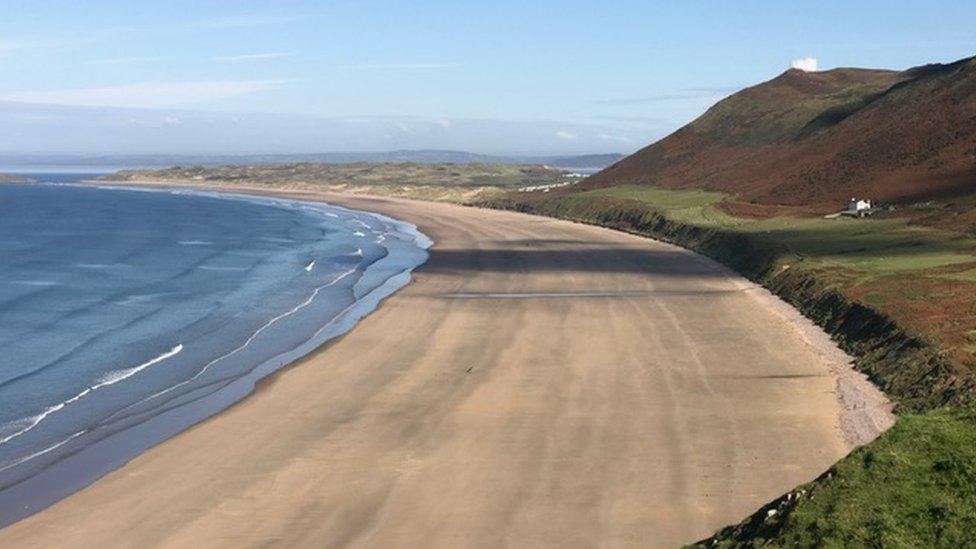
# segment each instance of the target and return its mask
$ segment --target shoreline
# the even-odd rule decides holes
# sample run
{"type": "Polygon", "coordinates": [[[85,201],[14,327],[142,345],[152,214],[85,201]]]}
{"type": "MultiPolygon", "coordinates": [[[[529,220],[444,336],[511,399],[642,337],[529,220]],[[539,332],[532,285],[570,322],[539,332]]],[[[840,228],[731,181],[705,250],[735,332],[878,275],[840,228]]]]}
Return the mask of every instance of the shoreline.
{"type": "MultiPolygon", "coordinates": [[[[526,225],[544,227],[548,231],[555,231],[561,233],[578,233],[582,235],[590,235],[613,242],[613,247],[622,246],[620,247],[639,246],[642,245],[629,239],[637,239],[648,242],[647,246],[657,250],[661,253],[678,253],[673,250],[680,250],[680,249],[641,237],[630,237],[618,232],[607,229],[601,229],[584,225],[576,225],[576,229],[570,229],[575,225],[566,222],[554,221],[543,218],[530,218],[527,221],[524,216],[520,217],[516,214],[491,213],[487,210],[481,210],[467,209],[468,213],[463,214],[458,210],[464,210],[456,206],[437,205],[420,202],[413,203],[404,200],[374,199],[359,197],[342,197],[325,195],[321,195],[311,192],[301,192],[293,193],[276,191],[271,189],[249,188],[245,188],[230,186],[228,187],[207,187],[202,190],[215,191],[232,192],[248,194],[252,193],[294,199],[299,199],[303,200],[310,199],[314,200],[316,196],[321,200],[329,200],[333,202],[337,202],[343,206],[351,205],[356,209],[364,209],[367,211],[375,211],[366,206],[372,206],[388,210],[414,212],[407,215],[419,216],[423,217],[425,214],[424,210],[436,210],[442,213],[446,212],[454,214],[457,217],[466,219],[477,218],[477,215],[472,215],[472,212],[480,212],[482,216],[489,217],[498,217],[508,220],[515,220],[526,225]],[[570,227],[563,227],[564,224],[570,227]]],[[[76,497],[85,496],[89,500],[93,497],[98,498],[98,496],[87,496],[91,492],[104,492],[107,490],[112,493],[112,487],[102,487],[102,483],[108,483],[110,477],[113,484],[124,483],[124,480],[118,480],[119,477],[124,477],[123,473],[132,467],[137,467],[144,462],[149,461],[155,463],[162,463],[159,458],[152,458],[146,457],[148,454],[163,453],[164,447],[170,447],[178,445],[183,446],[187,446],[178,442],[202,430],[214,431],[216,425],[222,423],[226,424],[231,422],[231,418],[221,421],[231,414],[236,414],[241,413],[240,410],[252,408],[256,406],[255,401],[262,399],[269,398],[279,392],[279,385],[283,384],[286,377],[309,374],[304,368],[297,368],[298,365],[313,365],[327,359],[326,355],[335,354],[336,347],[349,347],[347,343],[349,339],[369,339],[373,336],[364,335],[360,329],[364,328],[366,323],[375,323],[372,316],[362,323],[365,324],[342,338],[326,346],[315,351],[307,357],[266,378],[261,387],[256,387],[249,397],[222,413],[217,415],[206,421],[153,449],[134,460],[131,466],[127,466],[106,478],[103,482],[97,483],[90,488],[68,499],[57,505],[49,511],[39,514],[24,522],[41,522],[34,527],[44,528],[49,523],[44,515],[56,515],[59,517],[66,517],[65,512],[59,512],[57,513],[51,512],[63,507],[76,507],[71,503],[76,497]]],[[[795,337],[799,342],[790,346],[796,346],[796,349],[791,349],[790,353],[796,353],[802,355],[807,367],[818,369],[822,368],[822,372],[833,372],[833,391],[838,393],[837,397],[843,402],[845,398],[845,390],[843,387],[842,378],[838,375],[840,371],[838,365],[843,361],[843,357],[835,357],[833,360],[824,355],[830,351],[827,347],[832,345],[827,337],[827,344],[822,340],[816,339],[816,331],[820,329],[814,327],[814,332],[810,332],[808,327],[803,327],[796,325],[795,320],[787,317],[779,316],[784,325],[789,327],[795,332],[793,336],[786,335],[785,337],[795,337]],[[822,366],[813,366],[816,361],[822,361],[822,366]],[[801,347],[805,346],[812,351],[803,351],[801,347]],[[817,357],[816,359],[812,358],[808,355],[813,355],[817,357]],[[840,383],[841,388],[838,392],[837,388],[840,383]]],[[[705,523],[693,521],[684,520],[682,525],[671,529],[679,532],[684,531],[686,535],[690,532],[702,532],[709,534],[717,527],[724,525],[750,513],[753,509],[767,500],[791,488],[798,483],[791,480],[792,484],[787,485],[783,483],[784,478],[777,478],[778,484],[776,489],[772,490],[767,487],[766,491],[760,490],[767,497],[759,496],[757,500],[757,494],[753,494],[749,499],[751,508],[739,501],[729,507],[738,509],[737,513],[730,513],[728,509],[723,512],[713,511],[704,513],[705,518],[703,519],[701,510],[697,511],[696,517],[697,521],[705,520],[705,523]],[[751,504],[758,501],[758,504],[754,505],[751,504]]],[[[849,429],[842,427],[845,423],[845,416],[851,415],[847,412],[853,411],[856,412],[858,408],[849,406],[847,408],[834,402],[835,411],[823,410],[825,415],[816,417],[826,418],[828,423],[834,424],[833,427],[823,425],[817,429],[825,430],[823,435],[814,435],[817,437],[827,436],[828,439],[833,436],[841,437],[831,444],[836,444],[836,449],[832,451],[838,454],[843,454],[850,449],[852,440],[856,440],[856,432],[849,432],[849,429]],[[826,436],[826,433],[832,430],[840,431],[835,435],[826,436]],[[828,419],[831,415],[835,419],[828,419]]],[[[796,316],[802,318],[796,310],[771,295],[757,297],[753,295],[755,287],[737,275],[736,276],[737,280],[733,279],[728,283],[722,283],[723,286],[730,285],[735,288],[734,292],[725,297],[726,293],[720,293],[718,299],[741,299],[737,295],[742,294],[747,296],[746,299],[753,300],[758,299],[763,310],[768,310],[774,306],[767,302],[771,299],[779,303],[782,307],[786,307],[786,311],[763,313],[764,315],[771,314],[782,315],[791,312],[796,316]]],[[[409,289],[410,296],[404,295],[400,291],[386,303],[391,304],[395,301],[397,302],[396,309],[403,309],[405,308],[410,309],[410,300],[426,300],[433,299],[422,288],[418,289],[422,284],[418,283],[409,285],[404,290],[409,289]]],[[[524,285],[515,280],[506,280],[512,277],[506,275],[506,269],[492,269],[489,264],[489,280],[480,282],[476,280],[475,286],[485,285],[484,282],[488,282],[487,286],[492,286],[501,282],[508,286],[515,282],[517,288],[524,285]]],[[[417,276],[425,279],[429,277],[434,277],[443,278],[446,270],[442,267],[428,269],[427,264],[417,271],[417,276]],[[429,270],[433,270],[433,273],[428,273],[429,270]]],[[[793,479],[808,480],[821,472],[820,468],[812,467],[808,464],[802,468],[806,471],[804,474],[797,475],[795,470],[787,476],[793,479]]],[[[694,336],[684,332],[679,323],[681,320],[680,313],[675,313],[671,311],[661,311],[675,317],[674,321],[676,324],[668,329],[673,330],[677,327],[678,331],[674,333],[675,337],[694,338],[694,336]]],[[[677,254],[682,258],[695,257],[691,261],[705,266],[709,273],[716,271],[717,267],[713,265],[709,266],[701,261],[705,259],[684,250],[677,254]]],[[[533,283],[539,288],[531,288],[537,290],[544,290],[551,291],[558,282],[550,277],[544,275],[545,280],[540,280],[533,283]]],[[[682,371],[678,370],[664,376],[671,379],[670,384],[675,385],[669,390],[675,390],[688,380],[682,381],[682,371]]],[[[805,393],[799,385],[803,380],[797,381],[784,379],[782,383],[785,388],[778,388],[777,391],[786,391],[786,392],[798,390],[805,393]]],[[[702,380],[694,383],[695,384],[704,383],[703,387],[709,392],[718,395],[722,393],[721,389],[716,389],[715,385],[704,380],[709,377],[704,371],[699,373],[706,376],[702,380]]],[[[690,276],[695,279],[702,277],[702,284],[709,286],[719,283],[715,281],[710,281],[711,274],[703,275],[692,268],[690,276]]],[[[686,501],[682,504],[682,500],[690,496],[678,496],[678,493],[671,493],[671,497],[679,497],[675,502],[675,507],[687,509],[691,509],[699,507],[701,505],[693,505],[689,508],[690,502],[686,501]]],[[[627,271],[635,268],[624,264],[619,266],[622,270],[620,276],[623,279],[629,280],[632,284],[635,280],[627,271]]],[[[679,416],[673,416],[678,423],[691,421],[693,424],[697,424],[693,413],[690,417],[687,411],[679,416]]],[[[462,271],[466,268],[463,264],[462,258],[451,263],[447,272],[452,272],[462,271]]],[[[673,282],[667,278],[666,269],[661,269],[662,272],[657,275],[663,279],[657,283],[667,286],[673,282]]],[[[598,298],[580,296],[579,299],[575,298],[567,300],[574,302],[579,301],[584,302],[597,302],[602,301],[598,298]]],[[[706,358],[698,358],[698,368],[710,368],[714,365],[706,358]]],[[[685,535],[675,535],[670,537],[666,536],[657,540],[666,539],[682,540],[690,542],[697,538],[692,539],[685,535]]],[[[824,464],[828,465],[837,459],[840,455],[835,455],[833,459],[827,459],[823,456],[816,460],[820,465],[821,468],[824,464]]],[[[734,484],[740,484],[744,483],[749,484],[749,477],[741,475],[734,475],[734,484]]],[[[389,308],[385,303],[384,307],[380,307],[377,312],[380,316],[389,317],[392,313],[386,309],[393,308],[392,304],[389,308]]],[[[657,509],[660,512],[682,523],[682,520],[675,518],[675,509],[657,509]]],[[[772,476],[781,476],[785,473],[781,469],[782,464],[770,463],[766,465],[780,471],[772,476]]],[[[522,312],[523,314],[538,314],[539,311],[533,311],[533,306],[531,305],[524,307],[520,304],[518,308],[527,310],[522,312]]],[[[584,267],[575,264],[573,279],[586,277],[579,274],[584,267]]],[[[454,280],[450,285],[463,287],[467,285],[465,279],[454,280]]],[[[788,427],[786,424],[782,424],[783,418],[779,418],[776,422],[780,429],[788,427]]],[[[754,479],[753,482],[761,485],[768,481],[768,479],[754,479]]],[[[748,452],[749,445],[743,445],[737,453],[748,452]]],[[[122,186],[137,186],[142,185],[142,183],[126,182],[122,186]]],[[[702,459],[692,451],[693,455],[689,456],[693,462],[702,459]]],[[[0,539],[4,539],[5,535],[9,533],[11,529],[0,531],[0,539]]],[[[442,360],[451,363],[451,353],[444,355],[442,360]]],[[[859,385],[856,379],[852,386],[856,396],[859,385]]],[[[181,185],[174,185],[171,181],[158,186],[178,187],[181,185]]],[[[484,300],[488,303],[484,305],[478,305],[477,307],[493,306],[492,300],[484,300]]],[[[637,443],[629,441],[617,441],[625,446],[637,443]]],[[[748,430],[748,425],[739,423],[737,429],[744,429],[748,430]]],[[[533,231],[525,232],[526,228],[519,231],[524,234],[529,238],[533,231]]],[[[809,384],[821,384],[821,382],[812,377],[809,384]]],[[[774,400],[782,397],[777,392],[770,395],[774,400]]],[[[690,480],[697,477],[701,477],[701,475],[684,475],[690,480]]],[[[552,246],[557,247],[565,244],[556,244],[550,235],[549,240],[553,242],[552,246]]],[[[437,228],[437,232],[448,230],[444,225],[437,228]]],[[[701,442],[690,441],[685,441],[685,444],[701,444],[701,442]]],[[[19,531],[24,529],[19,527],[24,523],[19,523],[14,525],[19,531]]],[[[623,488],[614,483],[615,491],[619,491],[623,488]]],[[[107,500],[103,499],[99,500],[107,504],[112,504],[111,500],[107,500]]],[[[717,505],[721,507],[724,505],[712,501],[709,505],[717,505]]],[[[70,527],[70,525],[66,525],[62,520],[59,527],[70,527]]],[[[805,460],[796,456],[793,460],[801,462],[805,460]]],[[[557,306],[562,307],[561,305],[551,305],[547,304],[545,308],[549,308],[557,306]]],[[[290,510],[282,509],[281,514],[288,514],[290,510]]],[[[97,510],[92,510],[93,514],[103,515],[97,510]]],[[[475,245],[479,239],[475,238],[470,244],[475,245]]],[[[527,253],[526,257],[536,261],[535,258],[527,253]]],[[[816,398],[818,401],[824,397],[807,396],[810,398],[816,398]]],[[[527,330],[531,330],[531,325],[527,325],[523,327],[527,330]]],[[[680,354],[674,357],[679,360],[683,360],[680,354]]],[[[732,409],[727,409],[726,412],[735,412],[734,406],[732,409]]],[[[708,399],[700,404],[709,405],[708,399]]],[[[551,246],[547,242],[541,242],[545,246],[551,246]]],[[[634,524],[632,528],[640,529],[638,525],[634,524]]],[[[831,407],[828,403],[825,402],[821,405],[831,407]]],[[[107,182],[98,181],[97,184],[106,184],[107,182]]],[[[547,291],[542,291],[539,295],[545,295],[547,291]]],[[[612,537],[618,539],[619,532],[612,537]]],[[[785,432],[792,432],[792,429],[787,428],[785,432]]],[[[478,454],[474,454],[466,457],[476,457],[478,454]]],[[[492,229],[497,232],[502,230],[498,228],[492,229]]],[[[550,266],[545,268],[551,270],[555,267],[550,266]]],[[[408,364],[401,367],[410,369],[408,364]]],[[[721,365],[716,364],[715,367],[721,369],[721,365]]],[[[549,535],[556,535],[556,532],[550,532],[549,535]]],[[[611,405],[614,403],[603,403],[603,405],[611,405]]],[[[496,350],[505,354],[503,349],[496,350]]],[[[199,189],[200,185],[191,185],[199,189]]],[[[512,333],[508,337],[517,337],[512,333]]],[[[30,539],[29,536],[21,539],[26,540],[30,539]]],[[[429,220],[431,214],[426,212],[429,220]]],[[[73,516],[69,511],[67,517],[73,516]]],[[[391,539],[380,537],[374,539],[391,539]]],[[[419,311],[414,311],[409,314],[415,314],[419,311]]],[[[680,406],[679,400],[674,402],[680,406]]],[[[349,353],[349,351],[342,350],[341,352],[349,353]]],[[[417,226],[424,227],[419,222],[417,226]]],[[[433,234],[435,240],[440,240],[433,234]]],[[[825,439],[817,445],[822,445],[825,439]]],[[[53,517],[50,522],[56,522],[53,517]]],[[[827,336],[820,331],[824,338],[827,336]]],[[[452,247],[446,251],[453,251],[452,247]]],[[[662,343],[668,345],[667,340],[662,343]]],[[[292,508],[291,512],[298,512],[292,508]]],[[[538,301],[547,301],[544,298],[538,301]]],[[[705,501],[712,499],[706,497],[705,501]]],[[[634,301],[641,298],[635,297],[634,301]]],[[[710,447],[715,445],[705,444],[710,447]]],[[[548,300],[551,303],[556,300],[548,300]]],[[[768,318],[763,322],[769,322],[768,318]]],[[[579,352],[585,352],[581,348],[579,352]]],[[[714,435],[720,435],[717,431],[714,435]]],[[[15,534],[14,540],[18,539],[15,534]]],[[[792,364],[783,366],[794,366],[792,364]]],[[[592,403],[591,406],[596,405],[596,403],[592,403]]],[[[584,242],[584,238],[579,241],[584,242]]],[[[462,288],[470,290],[472,288],[462,288]]],[[[630,297],[626,301],[631,301],[630,297]]],[[[726,376],[733,372],[728,372],[726,376]]],[[[732,378],[736,378],[735,373],[732,378]]],[[[718,379],[723,379],[720,375],[718,379]]],[[[763,389],[760,384],[759,389],[763,389]]],[[[418,418],[419,422],[423,418],[418,418]]],[[[683,298],[678,300],[682,302],[683,298]]],[[[416,305],[412,308],[416,309],[416,305]]],[[[627,412],[623,410],[619,412],[627,412]]],[[[344,501],[340,499],[339,502],[344,501]]]]}
{"type": "MultiPolygon", "coordinates": [[[[355,327],[361,318],[368,315],[386,298],[407,284],[416,265],[399,259],[393,273],[377,280],[379,285],[366,291],[350,305],[327,319],[310,338],[294,347],[282,349],[273,356],[250,367],[216,392],[173,406],[167,406],[161,411],[111,434],[78,445],[49,463],[42,463],[38,469],[18,479],[17,467],[37,467],[30,459],[43,456],[53,449],[59,449],[64,442],[42,450],[7,467],[13,471],[7,474],[13,481],[0,488],[0,528],[16,522],[45,508],[89,485],[156,445],[218,415],[255,391],[261,381],[270,375],[299,361],[355,327]]],[[[360,212],[334,206],[331,208],[367,216],[395,228],[398,233],[413,239],[417,249],[426,250],[433,243],[412,224],[371,212],[360,212]]],[[[270,205],[290,203],[289,206],[319,208],[322,203],[287,198],[219,193],[221,199],[266,202],[270,205]]],[[[363,281],[375,278],[377,268],[381,274],[391,269],[385,257],[363,269],[363,281]]],[[[253,337],[271,324],[289,315],[284,314],[275,317],[256,332],[253,337]]],[[[184,347],[180,345],[155,362],[177,353],[184,347]]],[[[77,434],[66,439],[74,444],[77,434]]],[[[153,192],[166,192],[162,189],[147,189],[153,192]]],[[[200,197],[214,194],[199,192],[200,197]]]]}
{"type": "MultiPolygon", "coordinates": [[[[678,248],[689,251],[715,268],[726,271],[730,276],[742,278],[743,288],[753,292],[757,300],[773,310],[796,329],[797,333],[829,364],[836,378],[840,425],[846,440],[852,449],[870,442],[893,425],[895,420],[894,405],[879,387],[872,382],[866,374],[855,369],[854,358],[839,348],[827,333],[794,307],[765,288],[746,279],[731,268],[693,250],[674,245],[678,248]]],[[[308,199],[315,201],[314,195],[329,196],[340,199],[385,199],[390,197],[328,192],[321,193],[305,190],[281,190],[256,186],[222,185],[202,185],[193,181],[140,181],[136,182],[91,180],[90,183],[103,184],[111,186],[143,186],[151,188],[188,188],[231,193],[237,190],[244,194],[285,198],[297,195],[314,197],[308,199]]],[[[658,242],[664,242],[645,235],[601,227],[605,230],[630,234],[658,242]]],[[[402,198],[394,199],[422,203],[427,201],[402,198]]],[[[469,206],[463,206],[487,211],[491,210],[469,206]]],[[[600,226],[579,222],[588,226],[600,226]]],[[[571,219],[564,222],[577,223],[571,219]]]]}

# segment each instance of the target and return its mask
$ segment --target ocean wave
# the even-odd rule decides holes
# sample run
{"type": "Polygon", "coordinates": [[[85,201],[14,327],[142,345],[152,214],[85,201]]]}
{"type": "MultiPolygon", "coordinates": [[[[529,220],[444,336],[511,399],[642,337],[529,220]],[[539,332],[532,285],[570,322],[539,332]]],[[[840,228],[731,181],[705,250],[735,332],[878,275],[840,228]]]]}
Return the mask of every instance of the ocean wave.
{"type": "Polygon", "coordinates": [[[314,289],[308,298],[291,309],[272,318],[249,336],[242,344],[228,352],[210,361],[189,378],[155,393],[116,412],[113,416],[139,405],[143,404],[187,385],[200,378],[215,365],[245,349],[262,333],[273,325],[305,308],[312,303],[321,291],[336,284],[357,271],[357,269],[351,269],[344,272],[329,282],[314,289]]]}
{"type": "Polygon", "coordinates": [[[59,286],[62,282],[47,280],[15,280],[10,282],[11,284],[24,286],[45,287],[59,286]]]}
{"type": "Polygon", "coordinates": [[[247,267],[228,267],[206,266],[202,266],[198,268],[202,270],[213,271],[241,272],[251,270],[247,267]]]}
{"type": "Polygon", "coordinates": [[[129,267],[130,265],[122,263],[107,264],[95,263],[76,263],[75,267],[87,269],[93,269],[100,270],[105,269],[125,267],[129,267]]]}
{"type": "Polygon", "coordinates": [[[163,353],[152,359],[139,365],[107,374],[95,384],[83,390],[69,399],[48,407],[39,414],[10,422],[0,429],[0,446],[32,430],[45,419],[51,415],[80,400],[92,392],[107,386],[111,386],[177,354],[183,350],[183,344],[178,344],[167,352],[163,353]],[[10,434],[4,434],[5,430],[10,434]]]}
{"type": "Polygon", "coordinates": [[[158,293],[140,294],[129,295],[115,302],[117,305],[126,306],[134,304],[143,303],[151,300],[168,295],[168,292],[162,292],[158,293]]]}
{"type": "MultiPolygon", "coordinates": [[[[379,258],[392,254],[392,248],[376,246],[372,241],[381,244],[386,240],[390,245],[388,235],[398,243],[411,241],[410,229],[417,231],[415,227],[405,224],[407,232],[402,235],[392,228],[402,226],[397,220],[386,221],[379,215],[372,225],[317,208],[309,208],[319,215],[342,220],[345,230],[339,232],[362,238],[370,236],[370,244],[363,244],[364,248],[355,248],[356,241],[347,239],[344,245],[335,250],[333,231],[322,231],[323,242],[331,247],[330,252],[344,251],[336,265],[332,265],[333,257],[318,257],[319,264],[307,255],[305,265],[292,263],[292,269],[299,267],[308,272],[315,270],[316,276],[310,280],[323,285],[313,288],[305,300],[279,315],[266,321],[258,320],[256,324],[264,323],[244,340],[228,341],[223,343],[236,347],[202,365],[203,360],[188,365],[189,369],[182,376],[190,376],[181,381],[169,379],[168,383],[176,383],[165,388],[142,385],[145,378],[157,378],[155,374],[140,377],[141,372],[172,356],[162,356],[142,364],[101,374],[94,383],[90,377],[84,385],[91,385],[66,401],[45,408],[36,415],[15,420],[0,426],[0,444],[4,444],[25,434],[43,423],[35,432],[9,445],[13,455],[4,452],[11,461],[0,461],[0,472],[35,459],[39,462],[63,457],[58,454],[73,452],[76,446],[88,445],[88,437],[99,438],[104,434],[111,434],[155,415],[159,408],[178,408],[190,400],[204,399],[200,389],[206,389],[208,395],[240,377],[240,372],[236,371],[238,361],[243,361],[240,356],[247,347],[263,346],[266,341],[271,342],[275,333],[284,329],[280,327],[271,330],[268,336],[261,335],[280,322],[283,327],[292,321],[283,322],[285,318],[294,315],[303,309],[326,298],[321,291],[337,284],[355,273],[361,273],[379,258]],[[134,403],[114,402],[118,392],[127,390],[130,386],[156,392],[134,403]],[[99,417],[86,418],[89,422],[69,430],[61,425],[61,420],[81,418],[74,415],[87,410],[89,405],[99,407],[99,417]],[[98,396],[90,400],[86,399],[94,391],[122,382],[134,376],[138,377],[115,390],[99,394],[109,399],[109,409],[105,410],[98,396]],[[58,413],[82,399],[87,401],[82,406],[74,407],[66,414],[58,413]],[[223,361],[230,362],[230,357],[234,357],[234,369],[218,366],[223,361]],[[351,269],[343,273],[329,272],[334,267],[351,269]],[[319,274],[327,275],[328,283],[318,282],[319,274]],[[328,269],[322,268],[321,261],[329,261],[328,269]],[[59,415],[50,422],[45,421],[53,414],[59,415]],[[367,261],[364,250],[370,252],[367,261]],[[364,258],[356,261],[350,257],[364,258]],[[121,409],[111,410],[119,405],[121,409]],[[16,455],[21,452],[29,455],[16,455]],[[363,228],[358,231],[352,227],[363,228]]],[[[208,256],[189,268],[167,279],[169,281],[188,274],[193,269],[220,271],[246,271],[254,269],[229,266],[212,265],[200,264],[211,261],[221,253],[209,254],[217,248],[197,250],[208,256]]],[[[360,305],[360,291],[352,291],[354,302],[327,320],[324,325],[320,325],[310,340],[314,340],[360,305]]],[[[129,265],[105,265],[92,262],[76,264],[77,268],[100,269],[116,266],[133,266],[129,265]]],[[[366,293],[374,289],[373,280],[356,282],[354,277],[352,288],[366,287],[366,293]]],[[[206,246],[214,243],[203,240],[187,240],[178,242],[184,246],[206,246]]],[[[123,301],[134,302],[148,298],[149,293],[127,297],[123,301]]],[[[424,247],[425,237],[418,233],[413,240],[419,247],[424,247]]],[[[154,280],[152,284],[142,285],[134,290],[146,290],[160,283],[154,280]]],[[[107,301],[119,302],[117,294],[93,305],[98,305],[107,301]]],[[[163,355],[183,351],[182,343],[163,355]]],[[[68,316],[75,316],[87,308],[68,311],[68,316]]],[[[189,347],[196,349],[196,341],[185,341],[189,347]]],[[[169,368],[168,364],[155,373],[160,374],[169,368]]],[[[225,250],[222,254],[228,256],[234,254],[225,250]]],[[[43,406],[51,401],[34,404],[43,406]]],[[[348,212],[343,207],[335,211],[348,212]]],[[[181,365],[189,360],[180,359],[181,365]]],[[[297,316],[306,317],[306,312],[297,316]]],[[[253,324],[248,331],[255,329],[253,324]]],[[[195,192],[185,194],[204,194],[195,192]]],[[[385,278],[385,269],[381,271],[385,278]]],[[[31,413],[26,409],[22,413],[31,413]]],[[[298,271],[299,276],[305,273],[298,271]]]]}
{"type": "Polygon", "coordinates": [[[0,467],[0,472],[4,471],[25,462],[48,453],[57,449],[74,439],[86,433],[88,430],[83,430],[73,434],[62,440],[50,446],[38,451],[3,464],[0,467]]]}

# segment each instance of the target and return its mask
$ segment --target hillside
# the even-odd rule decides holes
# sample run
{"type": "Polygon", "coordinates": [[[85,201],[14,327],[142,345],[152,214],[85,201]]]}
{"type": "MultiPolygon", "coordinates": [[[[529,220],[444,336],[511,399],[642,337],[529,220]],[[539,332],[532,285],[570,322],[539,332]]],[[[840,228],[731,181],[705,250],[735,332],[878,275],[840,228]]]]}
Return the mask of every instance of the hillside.
{"type": "Polygon", "coordinates": [[[949,64],[925,66],[901,72],[842,68],[813,74],[791,69],[771,81],[744,90],[721,101],[689,125],[595,175],[584,184],[584,189],[631,184],[681,188],[694,187],[731,194],[761,213],[764,206],[783,205],[821,212],[835,210],[853,195],[889,202],[910,203],[941,198],[970,196],[976,187],[976,57],[949,64]]]}

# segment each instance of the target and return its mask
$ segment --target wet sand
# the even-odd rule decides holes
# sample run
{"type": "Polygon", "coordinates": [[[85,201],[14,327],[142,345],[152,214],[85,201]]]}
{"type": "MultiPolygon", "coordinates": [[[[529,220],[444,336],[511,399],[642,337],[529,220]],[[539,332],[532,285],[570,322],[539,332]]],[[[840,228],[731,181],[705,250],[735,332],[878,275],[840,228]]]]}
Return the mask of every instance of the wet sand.
{"type": "Polygon", "coordinates": [[[819,474],[869,435],[853,436],[848,425],[856,412],[837,389],[844,356],[774,297],[701,256],[661,243],[600,228],[518,214],[391,199],[330,196],[332,202],[413,222],[436,241],[429,262],[415,273],[414,280],[347,335],[265,381],[259,390],[227,411],[158,446],[79,493],[0,532],[2,547],[286,546],[329,547],[669,547],[694,541],[746,516],[767,501],[819,474]]]}

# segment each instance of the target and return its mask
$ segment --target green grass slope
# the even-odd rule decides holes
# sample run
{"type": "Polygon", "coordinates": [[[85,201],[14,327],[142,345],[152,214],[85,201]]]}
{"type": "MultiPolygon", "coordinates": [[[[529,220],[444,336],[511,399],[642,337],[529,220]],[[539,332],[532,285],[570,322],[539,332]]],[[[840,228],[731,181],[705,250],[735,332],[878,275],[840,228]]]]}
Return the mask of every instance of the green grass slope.
{"type": "Polygon", "coordinates": [[[696,545],[700,547],[895,547],[903,548],[944,547],[976,547],[976,413],[971,409],[937,410],[926,415],[902,415],[895,426],[870,445],[859,449],[833,467],[816,481],[798,488],[765,506],[741,524],[727,528],[696,545]]]}

